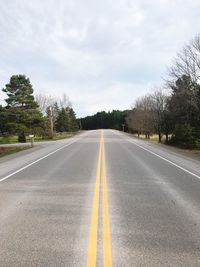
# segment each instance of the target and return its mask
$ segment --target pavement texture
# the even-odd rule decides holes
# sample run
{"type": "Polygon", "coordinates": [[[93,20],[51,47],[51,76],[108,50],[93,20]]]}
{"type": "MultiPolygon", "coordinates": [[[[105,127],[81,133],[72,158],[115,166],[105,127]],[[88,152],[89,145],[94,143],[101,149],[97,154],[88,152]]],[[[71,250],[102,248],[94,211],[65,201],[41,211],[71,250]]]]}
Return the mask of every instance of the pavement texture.
{"type": "Polygon", "coordinates": [[[0,266],[70,266],[87,267],[100,266],[109,267],[160,266],[164,267],[175,266],[181,267],[200,266],[200,161],[165,147],[139,140],[117,131],[109,130],[89,131],[69,139],[43,144],[34,148],[0,159],[0,266]],[[97,233],[96,239],[90,232],[97,233]]]}

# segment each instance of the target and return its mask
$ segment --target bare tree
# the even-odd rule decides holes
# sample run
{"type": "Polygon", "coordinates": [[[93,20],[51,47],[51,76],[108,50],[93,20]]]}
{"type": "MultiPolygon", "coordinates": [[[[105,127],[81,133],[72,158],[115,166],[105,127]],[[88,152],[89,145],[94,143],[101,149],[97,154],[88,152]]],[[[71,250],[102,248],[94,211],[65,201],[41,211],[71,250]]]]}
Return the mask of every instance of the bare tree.
{"type": "Polygon", "coordinates": [[[55,96],[42,94],[40,93],[35,96],[37,102],[39,106],[40,111],[44,114],[46,114],[48,108],[51,106],[53,107],[53,105],[57,102],[57,98],[55,96]]]}
{"type": "Polygon", "coordinates": [[[169,68],[168,73],[171,79],[173,79],[168,82],[169,85],[184,75],[189,76],[194,83],[195,84],[197,84],[200,80],[200,35],[197,35],[189,44],[185,45],[185,47],[178,53],[177,54],[172,63],[172,66],[169,68]]]}
{"type": "Polygon", "coordinates": [[[144,97],[141,97],[137,99],[134,106],[132,110],[129,114],[129,123],[132,130],[137,131],[138,135],[138,137],[141,133],[145,134],[146,138],[150,139],[150,135],[153,131],[152,110],[152,103],[151,99],[149,95],[145,95],[144,97]]]}
{"type": "Polygon", "coordinates": [[[57,101],[60,108],[71,108],[71,103],[68,96],[66,96],[68,95],[64,93],[58,100],[59,101],[57,101]]]}
{"type": "MultiPolygon", "coordinates": [[[[164,93],[162,88],[158,89],[157,89],[150,95],[152,102],[151,107],[152,105],[152,112],[154,124],[155,130],[158,135],[159,139],[159,142],[161,142],[162,137],[162,133],[163,121],[165,117],[165,112],[167,107],[167,103],[169,96],[164,93]]],[[[165,138],[168,139],[168,136],[165,138]]]]}
{"type": "Polygon", "coordinates": [[[36,100],[39,106],[39,108],[42,113],[47,115],[48,121],[47,125],[48,125],[49,138],[51,138],[52,140],[55,130],[56,132],[56,121],[58,117],[60,110],[64,109],[68,113],[71,107],[71,104],[69,100],[69,98],[65,93],[60,97],[61,96],[56,96],[41,94],[37,94],[36,96],[36,100]]]}
{"type": "MultiPolygon", "coordinates": [[[[150,134],[155,133],[157,133],[159,137],[159,142],[161,142],[162,137],[163,125],[165,125],[164,120],[165,119],[167,119],[166,113],[167,107],[167,103],[169,96],[165,94],[162,88],[156,88],[153,93],[149,94],[147,94],[144,96],[137,99],[135,103],[134,108],[129,112],[127,120],[128,125],[132,130],[133,131],[137,131],[139,137],[140,133],[141,133],[145,134],[146,138],[150,139],[150,134]]],[[[168,141],[168,131],[164,130],[166,134],[166,138],[168,141]]],[[[166,127],[163,128],[167,129],[166,127]]]]}
{"type": "Polygon", "coordinates": [[[39,106],[40,111],[44,114],[46,114],[47,110],[51,105],[52,109],[56,104],[60,109],[63,108],[71,108],[71,103],[68,96],[64,93],[62,96],[58,96],[42,94],[40,93],[35,96],[37,102],[39,106]]]}

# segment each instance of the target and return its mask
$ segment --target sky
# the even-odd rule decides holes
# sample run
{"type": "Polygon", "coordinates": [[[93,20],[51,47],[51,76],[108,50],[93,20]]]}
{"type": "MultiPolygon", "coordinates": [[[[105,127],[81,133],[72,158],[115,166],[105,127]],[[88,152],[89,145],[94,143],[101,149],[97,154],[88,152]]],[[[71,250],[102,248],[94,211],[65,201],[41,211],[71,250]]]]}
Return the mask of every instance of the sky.
{"type": "MultiPolygon", "coordinates": [[[[184,45],[200,32],[200,17],[199,13],[200,7],[200,0],[194,0],[97,0],[36,0],[32,1],[22,0],[0,0],[0,88],[3,88],[13,74],[24,74],[29,77],[34,89],[35,94],[42,94],[56,96],[67,94],[78,117],[95,114],[97,111],[117,109],[123,110],[131,107],[136,98],[150,92],[153,87],[162,85],[167,69],[176,53],[181,50],[184,45]]],[[[0,91],[1,105],[6,96],[0,91]]]]}

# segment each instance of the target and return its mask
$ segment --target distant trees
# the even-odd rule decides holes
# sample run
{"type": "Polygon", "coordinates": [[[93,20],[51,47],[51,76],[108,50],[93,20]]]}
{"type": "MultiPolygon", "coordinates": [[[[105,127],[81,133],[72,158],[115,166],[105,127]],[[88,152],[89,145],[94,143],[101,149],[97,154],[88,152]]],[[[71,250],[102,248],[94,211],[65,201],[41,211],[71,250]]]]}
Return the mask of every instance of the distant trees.
{"type": "Polygon", "coordinates": [[[137,134],[144,133],[148,139],[149,134],[157,133],[159,137],[159,142],[161,142],[162,134],[166,134],[166,142],[185,147],[195,147],[200,148],[200,35],[198,35],[176,55],[173,61],[173,65],[169,68],[168,72],[169,76],[164,87],[168,89],[168,93],[162,93],[165,91],[162,88],[144,96],[138,99],[137,100],[132,110],[128,112],[127,121],[130,130],[139,133],[137,134]]]}
{"type": "Polygon", "coordinates": [[[84,130],[101,129],[108,129],[108,128],[112,129],[116,129],[120,130],[123,129],[124,126],[126,126],[126,122],[125,119],[127,115],[127,111],[124,111],[114,110],[111,112],[104,112],[106,111],[99,112],[92,116],[88,116],[84,118],[79,119],[79,122],[84,130]]]}
{"type": "Polygon", "coordinates": [[[41,94],[36,96],[36,99],[33,95],[34,91],[29,79],[24,75],[13,75],[10,79],[9,83],[5,85],[5,86],[2,90],[7,94],[7,98],[5,100],[7,104],[5,107],[0,106],[0,135],[8,135],[13,134],[18,135],[19,142],[26,142],[26,135],[29,134],[42,135],[46,135],[51,132],[53,138],[53,133],[57,131],[58,132],[68,131],[72,132],[78,130],[78,125],[75,113],[71,106],[68,97],[64,94],[61,98],[57,97],[47,96],[41,94]]]}

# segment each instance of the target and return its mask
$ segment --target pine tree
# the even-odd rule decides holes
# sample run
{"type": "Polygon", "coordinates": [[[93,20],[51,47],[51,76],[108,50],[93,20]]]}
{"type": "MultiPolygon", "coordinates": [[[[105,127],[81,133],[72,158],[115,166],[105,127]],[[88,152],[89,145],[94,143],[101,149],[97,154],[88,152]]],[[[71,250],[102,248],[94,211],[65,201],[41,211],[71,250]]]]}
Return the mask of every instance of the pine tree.
{"type": "Polygon", "coordinates": [[[78,123],[76,117],[76,115],[73,109],[71,107],[69,110],[70,125],[70,129],[73,133],[74,132],[78,131],[78,123]]]}
{"type": "Polygon", "coordinates": [[[64,108],[62,108],[58,113],[58,114],[55,124],[57,133],[58,132],[65,132],[69,131],[69,116],[67,110],[64,108]]]}
{"type": "Polygon", "coordinates": [[[29,79],[24,75],[13,75],[10,79],[9,83],[5,85],[3,92],[7,93],[8,97],[6,100],[7,104],[8,118],[9,121],[8,126],[9,132],[18,134],[18,140],[21,142],[26,142],[26,137],[24,136],[28,133],[33,133],[37,127],[43,127],[43,118],[41,114],[38,109],[38,105],[34,98],[33,93],[33,89],[29,79]]]}

